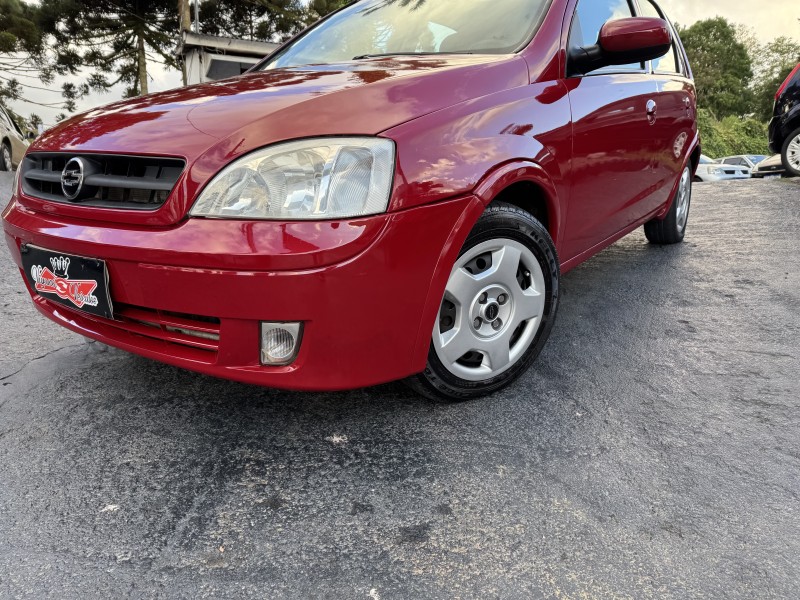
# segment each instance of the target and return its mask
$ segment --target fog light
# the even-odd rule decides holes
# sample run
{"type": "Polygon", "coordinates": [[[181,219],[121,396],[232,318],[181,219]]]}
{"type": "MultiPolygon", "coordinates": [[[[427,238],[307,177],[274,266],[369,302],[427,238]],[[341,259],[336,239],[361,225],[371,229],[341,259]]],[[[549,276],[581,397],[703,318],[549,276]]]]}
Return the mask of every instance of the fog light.
{"type": "Polygon", "coordinates": [[[302,335],[302,323],[289,323],[261,322],[261,363],[265,365],[287,365],[294,361],[298,352],[302,335]]]}

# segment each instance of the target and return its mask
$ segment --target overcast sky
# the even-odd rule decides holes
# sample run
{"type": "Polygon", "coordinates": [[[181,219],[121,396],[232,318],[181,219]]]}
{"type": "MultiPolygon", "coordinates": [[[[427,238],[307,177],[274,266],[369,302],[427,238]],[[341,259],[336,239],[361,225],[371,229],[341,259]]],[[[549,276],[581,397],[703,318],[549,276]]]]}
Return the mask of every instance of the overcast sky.
{"type": "MultiPolygon", "coordinates": [[[[661,0],[660,4],[673,21],[686,26],[703,19],[722,15],[731,21],[749,26],[763,43],[780,36],[788,36],[800,41],[800,0],[661,0]]],[[[176,71],[166,71],[159,65],[150,65],[148,71],[151,77],[150,88],[151,92],[172,88],[181,85],[180,74],[176,71]]],[[[47,126],[54,124],[56,115],[63,110],[42,107],[26,102],[18,101],[11,103],[12,108],[24,116],[35,113],[41,116],[47,126]]],[[[121,87],[104,94],[93,94],[78,102],[78,112],[121,99],[122,91],[121,87]]],[[[59,100],[59,94],[33,90],[28,90],[28,97],[38,102],[53,102],[59,100]]],[[[59,89],[62,82],[57,82],[53,89],[59,89]]]]}

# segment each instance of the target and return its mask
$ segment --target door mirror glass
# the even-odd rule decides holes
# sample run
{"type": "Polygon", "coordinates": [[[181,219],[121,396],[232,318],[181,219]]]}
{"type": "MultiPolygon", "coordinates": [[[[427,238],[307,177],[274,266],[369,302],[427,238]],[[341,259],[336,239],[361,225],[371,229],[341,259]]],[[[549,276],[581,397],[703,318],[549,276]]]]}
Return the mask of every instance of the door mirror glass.
{"type": "Polygon", "coordinates": [[[671,49],[672,39],[668,24],[662,19],[643,17],[632,17],[608,21],[601,27],[597,45],[577,47],[570,50],[570,61],[572,74],[586,74],[602,67],[649,61],[663,56],[671,49]]]}

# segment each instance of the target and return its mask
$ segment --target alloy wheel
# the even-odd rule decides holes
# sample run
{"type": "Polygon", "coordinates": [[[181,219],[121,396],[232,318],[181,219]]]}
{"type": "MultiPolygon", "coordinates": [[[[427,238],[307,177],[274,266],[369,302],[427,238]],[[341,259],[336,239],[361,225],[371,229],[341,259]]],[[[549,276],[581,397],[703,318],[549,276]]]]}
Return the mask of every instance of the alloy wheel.
{"type": "Polygon", "coordinates": [[[691,172],[687,167],[683,173],[680,180],[678,192],[676,200],[677,204],[676,217],[676,223],[679,233],[685,229],[687,223],[691,196],[691,172]]]}
{"type": "Polygon", "coordinates": [[[788,144],[786,153],[788,162],[791,167],[800,173],[800,134],[798,134],[788,144]]]}

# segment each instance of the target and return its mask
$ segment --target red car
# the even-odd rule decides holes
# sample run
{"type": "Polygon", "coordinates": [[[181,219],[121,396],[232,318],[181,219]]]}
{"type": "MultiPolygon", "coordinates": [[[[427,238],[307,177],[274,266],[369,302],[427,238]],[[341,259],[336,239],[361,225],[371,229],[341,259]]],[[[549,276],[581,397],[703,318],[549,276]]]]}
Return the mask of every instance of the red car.
{"type": "Polygon", "coordinates": [[[561,275],[641,225],[651,243],[680,243],[686,229],[693,173],[699,159],[695,90],[685,52],[661,10],[650,0],[439,0],[433,1],[361,0],[337,12],[288,42],[243,76],[119,102],[69,119],[38,138],[23,160],[10,204],[3,213],[6,239],[37,309],[49,318],[77,332],[131,352],[212,375],[279,388],[334,391],[402,379],[430,398],[467,399],[493,392],[520,376],[542,350],[555,321],[561,275]]]}

